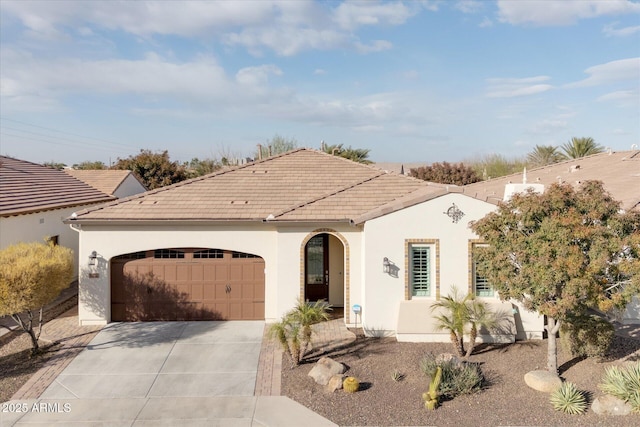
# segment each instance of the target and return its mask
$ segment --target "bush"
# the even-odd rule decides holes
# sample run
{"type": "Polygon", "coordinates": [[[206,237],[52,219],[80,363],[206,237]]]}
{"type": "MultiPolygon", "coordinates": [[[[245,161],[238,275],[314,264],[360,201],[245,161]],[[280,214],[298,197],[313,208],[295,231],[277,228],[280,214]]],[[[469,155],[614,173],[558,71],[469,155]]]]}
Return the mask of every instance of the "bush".
{"type": "Polygon", "coordinates": [[[585,412],[587,408],[586,398],[583,392],[578,390],[573,383],[568,382],[564,382],[561,387],[551,393],[550,401],[555,410],[570,414],[581,414],[585,412]]]}
{"type": "Polygon", "coordinates": [[[640,412],[640,361],[625,367],[612,366],[605,369],[605,374],[599,388],[607,394],[612,395],[629,403],[635,412],[640,412]]]}
{"type": "Polygon", "coordinates": [[[603,357],[607,354],[615,333],[614,326],[608,321],[601,317],[593,315],[585,315],[571,318],[564,322],[561,331],[561,341],[564,349],[569,352],[575,357],[581,356],[592,357],[603,357]]]}
{"type": "Polygon", "coordinates": [[[442,370],[440,386],[438,390],[440,395],[452,399],[457,396],[479,392],[483,387],[485,383],[485,379],[478,364],[467,362],[460,362],[456,360],[440,361],[436,359],[436,356],[430,353],[421,361],[421,370],[428,376],[432,376],[439,366],[442,370]]]}

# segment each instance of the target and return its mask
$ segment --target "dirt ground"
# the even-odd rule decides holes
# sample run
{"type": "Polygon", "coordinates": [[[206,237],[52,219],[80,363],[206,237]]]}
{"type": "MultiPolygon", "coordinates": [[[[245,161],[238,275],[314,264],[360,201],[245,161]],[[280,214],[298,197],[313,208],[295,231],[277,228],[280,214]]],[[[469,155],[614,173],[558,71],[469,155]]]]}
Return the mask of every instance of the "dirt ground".
{"type": "MultiPolygon", "coordinates": [[[[524,381],[524,376],[528,371],[546,368],[547,341],[525,341],[507,345],[479,345],[469,361],[480,363],[487,382],[485,389],[478,393],[443,402],[434,412],[424,408],[421,396],[428,388],[427,378],[420,369],[420,362],[427,353],[452,353],[451,344],[429,343],[400,343],[392,338],[369,338],[359,337],[353,344],[325,355],[345,364],[348,375],[357,377],[361,383],[361,391],[351,394],[341,390],[331,393],[315,383],[307,374],[321,355],[313,355],[308,362],[290,370],[289,360],[283,360],[282,393],[342,426],[389,426],[412,425],[445,427],[488,426],[591,426],[624,427],[640,425],[640,414],[636,413],[628,416],[599,416],[589,409],[584,415],[568,415],[554,410],[549,401],[549,395],[529,388],[524,381]],[[391,374],[397,370],[405,376],[401,381],[394,381],[391,374]]],[[[577,388],[587,393],[590,401],[602,394],[598,385],[607,366],[640,360],[640,340],[616,336],[608,359],[604,361],[572,358],[561,350],[558,359],[561,377],[576,384],[577,388]]]]}

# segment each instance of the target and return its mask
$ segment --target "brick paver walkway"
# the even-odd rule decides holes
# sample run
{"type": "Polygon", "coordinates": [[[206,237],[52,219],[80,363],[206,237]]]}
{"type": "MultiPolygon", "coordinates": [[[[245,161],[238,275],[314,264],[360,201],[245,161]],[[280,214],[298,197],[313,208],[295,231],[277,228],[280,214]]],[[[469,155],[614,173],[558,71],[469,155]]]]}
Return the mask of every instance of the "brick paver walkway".
{"type": "MultiPolygon", "coordinates": [[[[279,343],[271,339],[267,336],[267,332],[269,325],[266,325],[261,350],[259,361],[255,392],[255,396],[279,396],[281,392],[281,375],[283,352],[279,343]]],[[[313,325],[312,346],[311,354],[321,354],[341,347],[355,341],[356,337],[345,325],[343,317],[337,319],[313,325]]]]}
{"type": "Polygon", "coordinates": [[[43,367],[39,370],[13,395],[12,400],[31,399],[37,399],[73,359],[93,338],[101,328],[100,326],[79,326],[76,306],[58,317],[44,324],[41,336],[43,340],[60,342],[62,346],[46,363],[43,367]]]}

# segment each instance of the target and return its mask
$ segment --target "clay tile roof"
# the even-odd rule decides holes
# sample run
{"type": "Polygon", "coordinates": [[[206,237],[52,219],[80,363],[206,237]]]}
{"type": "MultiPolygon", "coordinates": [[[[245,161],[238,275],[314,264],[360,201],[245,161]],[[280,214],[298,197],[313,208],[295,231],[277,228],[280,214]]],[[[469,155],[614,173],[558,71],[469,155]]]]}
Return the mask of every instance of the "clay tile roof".
{"type": "Polygon", "coordinates": [[[26,161],[0,156],[0,216],[5,217],[48,210],[93,204],[110,201],[112,197],[69,175],[64,172],[26,161]]]}
{"type": "MultiPolygon", "coordinates": [[[[299,149],[277,156],[158,189],[140,195],[136,195],[78,213],[77,221],[208,221],[328,221],[351,221],[420,189],[441,194],[443,188],[430,186],[423,181],[382,171],[374,167],[361,164],[315,150],[299,149]]],[[[407,206],[398,204],[398,209],[407,206]]]]}
{"type": "MultiPolygon", "coordinates": [[[[565,182],[576,186],[587,180],[597,180],[602,181],[606,190],[617,200],[621,202],[623,210],[640,210],[640,151],[636,151],[607,152],[570,160],[546,166],[527,170],[527,183],[532,184],[536,183],[543,184],[545,188],[554,183],[565,182]]],[[[518,184],[523,182],[523,172],[507,176],[462,186],[464,194],[493,203],[502,201],[506,184],[511,183],[518,184]]]]}
{"type": "Polygon", "coordinates": [[[113,195],[129,175],[135,176],[130,170],[117,170],[113,169],[97,170],[87,170],[65,169],[64,171],[68,174],[80,180],[106,194],[113,195]]]}

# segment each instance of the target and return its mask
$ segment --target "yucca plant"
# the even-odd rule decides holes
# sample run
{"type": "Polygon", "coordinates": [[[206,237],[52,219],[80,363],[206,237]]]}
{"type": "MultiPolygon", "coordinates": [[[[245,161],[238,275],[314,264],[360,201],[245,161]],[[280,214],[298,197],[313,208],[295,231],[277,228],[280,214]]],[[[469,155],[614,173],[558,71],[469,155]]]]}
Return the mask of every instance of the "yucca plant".
{"type": "Polygon", "coordinates": [[[640,412],[640,361],[625,367],[614,366],[606,368],[602,383],[598,385],[600,389],[607,394],[612,395],[630,404],[635,412],[640,412]]]}
{"type": "Polygon", "coordinates": [[[587,408],[586,398],[583,392],[579,391],[573,383],[569,382],[564,382],[561,387],[560,387],[550,394],[550,401],[555,410],[574,415],[575,414],[581,414],[585,412],[587,408]]]}

